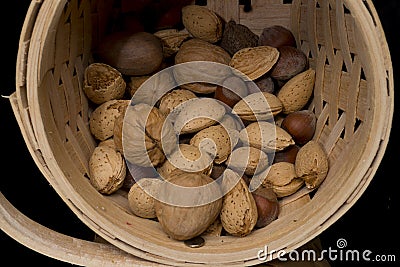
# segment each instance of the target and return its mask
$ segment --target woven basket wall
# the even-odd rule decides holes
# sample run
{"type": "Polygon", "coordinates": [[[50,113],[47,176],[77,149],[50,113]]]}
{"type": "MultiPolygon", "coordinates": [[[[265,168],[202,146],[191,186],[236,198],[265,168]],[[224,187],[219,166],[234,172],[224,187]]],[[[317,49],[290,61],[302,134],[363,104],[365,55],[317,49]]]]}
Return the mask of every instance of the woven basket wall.
{"type": "Polygon", "coordinates": [[[390,131],[393,108],[393,82],[391,60],[383,31],[371,0],[251,0],[251,12],[246,12],[238,0],[213,0],[203,1],[226,20],[232,19],[247,26],[259,35],[266,26],[279,24],[291,29],[297,40],[297,44],[309,58],[310,66],[316,70],[316,81],[313,101],[309,107],[318,117],[315,138],[321,142],[329,155],[330,170],[326,179],[318,190],[311,192],[303,190],[281,201],[282,211],[279,218],[269,225],[242,238],[228,236],[207,238],[204,246],[196,249],[189,248],[180,242],[169,239],[156,222],[136,217],[129,212],[124,195],[104,196],[97,192],[88,180],[88,160],[96,144],[89,130],[88,119],[91,111],[89,103],[82,90],[83,73],[86,66],[92,62],[92,51],[107,33],[109,22],[121,12],[120,1],[102,0],[45,0],[32,2],[21,36],[17,70],[17,90],[13,100],[13,106],[26,142],[38,167],[58,194],[78,217],[95,232],[119,249],[142,259],[170,265],[201,264],[258,265],[257,252],[268,244],[269,251],[290,250],[298,248],[321,233],[345,213],[363,193],[373,177],[385,151],[390,131]]]}

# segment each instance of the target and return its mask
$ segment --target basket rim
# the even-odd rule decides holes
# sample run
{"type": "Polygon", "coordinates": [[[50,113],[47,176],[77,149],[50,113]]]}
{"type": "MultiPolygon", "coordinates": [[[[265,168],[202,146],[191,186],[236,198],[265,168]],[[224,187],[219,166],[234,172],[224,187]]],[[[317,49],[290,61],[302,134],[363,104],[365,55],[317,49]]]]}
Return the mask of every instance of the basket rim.
{"type": "MultiPolygon", "coordinates": [[[[367,10],[364,5],[359,5],[364,1],[346,1],[346,4],[359,19],[367,22],[363,27],[364,33],[370,37],[368,40],[376,53],[381,55],[375,55],[377,66],[384,67],[380,73],[384,73],[385,80],[381,79],[377,83],[384,86],[388,82],[385,92],[379,92],[382,102],[387,103],[386,108],[381,114],[385,114],[380,120],[376,120],[382,130],[379,142],[371,145],[376,153],[368,165],[364,167],[359,175],[362,175],[362,181],[346,201],[339,206],[332,215],[325,219],[321,224],[306,236],[300,234],[298,240],[293,239],[287,248],[295,249],[304,244],[325,230],[344,214],[358,199],[366,189],[378,168],[385,152],[389,137],[393,114],[393,72],[391,66],[390,54],[386,42],[378,39],[385,35],[371,0],[366,0],[372,13],[367,10]]],[[[29,122],[20,126],[29,134],[25,137],[26,142],[33,144],[35,153],[39,152],[44,154],[50,153],[47,137],[39,133],[45,129],[40,123],[40,107],[31,104],[29,96],[32,91],[29,86],[35,89],[35,85],[28,84],[27,80],[34,81],[37,77],[36,70],[29,69],[28,64],[39,63],[40,58],[39,54],[43,47],[39,42],[31,42],[28,47],[25,41],[42,37],[43,31],[52,27],[48,20],[50,11],[59,15],[67,1],[61,0],[56,2],[44,1],[39,4],[35,2],[31,3],[33,11],[27,16],[21,39],[18,58],[17,75],[17,100],[29,122]]],[[[70,196],[64,187],[68,185],[55,183],[53,178],[57,175],[63,175],[62,170],[49,161],[51,154],[43,155],[41,161],[36,163],[57,192],[76,214],[97,233],[116,246],[142,258],[168,263],[179,263],[171,259],[161,257],[131,246],[122,241],[117,239],[100,225],[94,223],[94,219],[89,217],[92,211],[80,198],[75,199],[70,196]],[[42,169],[46,165],[46,170],[42,169]]],[[[58,15],[53,15],[53,21],[57,21],[58,15]]],[[[254,263],[254,259],[249,259],[248,264],[254,263]]],[[[190,260],[190,256],[184,260],[190,260]]]]}

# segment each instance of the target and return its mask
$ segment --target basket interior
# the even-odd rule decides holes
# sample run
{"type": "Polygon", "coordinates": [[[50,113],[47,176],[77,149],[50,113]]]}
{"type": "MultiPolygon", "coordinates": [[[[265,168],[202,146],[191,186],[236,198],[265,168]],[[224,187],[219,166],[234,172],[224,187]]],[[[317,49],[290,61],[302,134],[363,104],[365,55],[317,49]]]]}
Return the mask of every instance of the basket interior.
{"type": "MultiPolygon", "coordinates": [[[[206,238],[206,246],[194,250],[177,241],[169,239],[161,229],[157,222],[139,218],[131,214],[127,205],[126,194],[122,190],[111,196],[100,195],[88,181],[88,160],[96,144],[89,130],[88,121],[92,107],[82,90],[84,68],[93,61],[92,53],[105,35],[116,29],[119,16],[125,12],[127,1],[97,0],[70,0],[53,9],[55,13],[49,14],[49,31],[42,35],[44,43],[38,59],[37,80],[32,86],[37,85],[30,100],[39,114],[33,123],[44,141],[40,144],[46,161],[56,178],[50,181],[79,217],[95,231],[120,248],[145,259],[177,264],[185,262],[206,263],[240,262],[255,263],[258,251],[267,245],[272,250],[295,249],[317,235],[342,214],[339,210],[352,201],[352,197],[369,178],[367,171],[374,157],[373,151],[379,141],[380,135],[376,120],[382,111],[376,103],[380,99],[375,86],[381,81],[375,75],[373,59],[368,49],[368,41],[357,17],[353,14],[358,11],[350,1],[316,0],[272,0],[226,1],[210,0],[196,1],[196,4],[205,5],[215,11],[226,20],[232,19],[247,26],[259,35],[264,27],[278,24],[291,29],[297,40],[298,46],[309,56],[310,67],[316,70],[316,82],[313,100],[308,108],[318,116],[315,138],[321,142],[329,155],[330,170],[326,179],[318,189],[312,192],[305,189],[281,201],[281,215],[273,223],[241,239],[228,236],[206,238]]],[[[367,2],[357,1],[362,10],[367,10],[367,2]]]]}

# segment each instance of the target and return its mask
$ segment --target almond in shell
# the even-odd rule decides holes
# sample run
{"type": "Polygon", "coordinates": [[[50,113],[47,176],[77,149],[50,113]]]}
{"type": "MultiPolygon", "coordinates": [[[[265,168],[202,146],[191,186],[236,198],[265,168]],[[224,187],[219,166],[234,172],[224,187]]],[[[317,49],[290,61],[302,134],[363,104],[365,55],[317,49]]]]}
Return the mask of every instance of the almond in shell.
{"type": "Polygon", "coordinates": [[[231,75],[231,70],[229,67],[223,68],[221,64],[228,66],[232,56],[221,47],[197,38],[195,38],[184,42],[175,56],[175,65],[173,71],[175,79],[178,84],[181,88],[190,90],[196,93],[206,94],[215,92],[218,85],[216,84],[222,84],[223,80],[231,75]],[[210,62],[221,63],[219,64],[213,64],[210,62]],[[191,64],[181,64],[184,63],[188,63],[191,62],[191,64]]]}
{"type": "Polygon", "coordinates": [[[238,139],[238,132],[231,130],[229,132],[221,125],[215,125],[206,128],[196,133],[190,141],[190,144],[199,147],[200,151],[204,151],[210,155],[214,156],[214,161],[216,164],[220,164],[226,161],[238,139]]]}
{"type": "Polygon", "coordinates": [[[281,151],[290,146],[295,144],[293,138],[284,130],[280,127],[272,123],[265,121],[261,121],[257,122],[254,122],[250,124],[244,129],[239,133],[239,139],[245,144],[262,150],[268,153],[271,152],[281,151]]]}
{"type": "Polygon", "coordinates": [[[86,95],[90,100],[96,104],[101,104],[110,100],[116,99],[120,99],[124,96],[126,85],[121,73],[116,69],[106,64],[102,63],[92,63],[85,69],[84,76],[84,84],[83,89],[86,95]]]}
{"type": "Polygon", "coordinates": [[[116,119],[119,115],[124,113],[129,103],[129,100],[110,100],[105,102],[99,106],[95,108],[95,109],[90,116],[89,123],[89,127],[91,132],[96,139],[103,141],[113,136],[114,128],[114,124],[116,119]]]}
{"type": "Polygon", "coordinates": [[[319,187],[326,177],[329,169],[329,164],[327,154],[321,144],[317,141],[311,140],[301,147],[297,154],[295,162],[295,168],[297,176],[305,181],[306,186],[311,189],[319,187]]]}
{"type": "Polygon", "coordinates": [[[190,37],[189,33],[186,31],[180,31],[176,29],[164,29],[154,33],[154,35],[160,38],[163,45],[163,53],[165,58],[167,58],[173,55],[178,52],[181,45],[184,41],[190,37]]]}
{"type": "Polygon", "coordinates": [[[182,22],[186,29],[193,37],[198,38],[211,43],[215,43],[222,38],[223,28],[223,22],[221,18],[214,12],[206,7],[197,5],[189,5],[182,8],[182,22]]]}
{"type": "Polygon", "coordinates": [[[113,193],[122,187],[126,174],[126,165],[122,155],[113,148],[109,146],[103,145],[95,148],[89,160],[89,172],[90,182],[96,190],[98,190],[100,193],[108,195],[113,193]]]}
{"type": "Polygon", "coordinates": [[[226,112],[225,107],[219,103],[217,100],[209,98],[193,98],[180,105],[179,112],[176,117],[174,125],[175,132],[182,134],[198,132],[199,131],[215,124],[222,119],[226,112]]]}
{"type": "Polygon", "coordinates": [[[188,172],[197,172],[202,173],[208,175],[210,174],[213,166],[213,161],[210,155],[206,153],[202,153],[198,147],[192,145],[186,144],[180,144],[178,149],[173,152],[158,170],[159,173],[162,178],[167,179],[168,175],[178,168],[179,169],[188,172]]]}
{"type": "Polygon", "coordinates": [[[304,182],[303,180],[298,178],[296,174],[294,164],[287,162],[281,162],[272,164],[265,172],[263,172],[260,176],[262,180],[262,187],[272,188],[276,195],[281,198],[292,194],[299,190],[303,186],[304,182]]]}
{"type": "Polygon", "coordinates": [[[197,97],[192,91],[183,89],[176,89],[171,91],[166,94],[161,98],[159,106],[159,110],[164,114],[167,115],[174,109],[179,105],[188,100],[197,97]]]}
{"type": "Polygon", "coordinates": [[[259,78],[271,70],[278,60],[279,56],[279,52],[276,48],[268,46],[258,46],[254,47],[244,48],[238,51],[233,55],[229,65],[235,69],[239,71],[248,77],[248,79],[253,80],[259,78]]]}
{"type": "Polygon", "coordinates": [[[257,92],[249,95],[240,100],[233,108],[233,112],[237,115],[242,119],[248,121],[252,121],[267,120],[278,114],[282,111],[282,103],[274,94],[266,92],[257,92]]]}
{"type": "Polygon", "coordinates": [[[230,186],[229,184],[233,181],[238,181],[234,187],[223,197],[222,208],[220,216],[223,227],[230,235],[242,237],[248,235],[254,228],[257,222],[258,216],[256,203],[248,187],[243,179],[239,177],[239,175],[232,170],[226,169],[223,179],[223,187],[230,186]]]}
{"type": "Polygon", "coordinates": [[[155,207],[154,208],[156,194],[158,193],[159,187],[162,181],[156,178],[142,178],[134,184],[131,187],[128,193],[128,202],[130,210],[137,216],[144,218],[156,218],[155,207]]]}
{"type": "Polygon", "coordinates": [[[311,69],[307,70],[298,74],[292,78],[286,83],[282,87],[277,94],[277,96],[282,103],[283,107],[282,113],[287,114],[303,109],[310,99],[313,93],[315,81],[315,70],[311,69]]]}
{"type": "Polygon", "coordinates": [[[240,147],[233,150],[228,159],[227,164],[229,168],[238,172],[239,173],[244,173],[251,176],[255,174],[265,170],[269,166],[269,162],[267,154],[261,150],[257,148],[248,146],[243,146],[245,147],[240,147]]]}

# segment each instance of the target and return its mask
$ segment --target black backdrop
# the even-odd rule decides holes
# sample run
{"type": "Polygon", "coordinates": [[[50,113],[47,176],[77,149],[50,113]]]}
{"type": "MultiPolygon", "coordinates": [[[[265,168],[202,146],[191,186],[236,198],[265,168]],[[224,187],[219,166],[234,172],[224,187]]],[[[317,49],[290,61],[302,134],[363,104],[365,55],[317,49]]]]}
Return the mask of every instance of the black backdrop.
{"type": "MultiPolygon", "coordinates": [[[[400,262],[399,244],[398,240],[400,223],[397,216],[399,212],[398,181],[400,177],[398,167],[399,161],[400,145],[397,139],[400,133],[398,108],[399,100],[395,98],[395,111],[390,140],[383,160],[373,180],[365,192],[351,209],[328,229],[323,232],[319,237],[324,248],[336,248],[336,241],[341,238],[346,239],[348,244],[347,249],[370,250],[375,254],[396,255],[396,263],[387,264],[398,267],[400,262]]],[[[71,236],[88,240],[92,240],[94,235],[73,213],[51,188],[34,163],[24,143],[7,98],[0,98],[0,109],[1,157],[0,191],[23,213],[40,223],[54,230],[71,236]]],[[[7,96],[15,91],[15,65],[18,48],[18,43],[23,21],[30,1],[26,0],[4,1],[2,11],[1,22],[2,36],[1,40],[2,54],[0,58],[1,70],[0,81],[0,92],[1,96],[7,96]]],[[[400,16],[400,0],[376,0],[373,1],[381,20],[391,52],[394,70],[395,88],[400,82],[399,76],[400,60],[400,33],[398,20],[400,16]]],[[[70,265],[40,254],[20,244],[0,230],[1,262],[10,262],[14,264],[33,263],[45,266],[70,266],[70,265]]],[[[333,261],[331,266],[343,266],[354,265],[355,262],[333,261]]],[[[371,262],[369,266],[375,265],[371,262]]]]}

